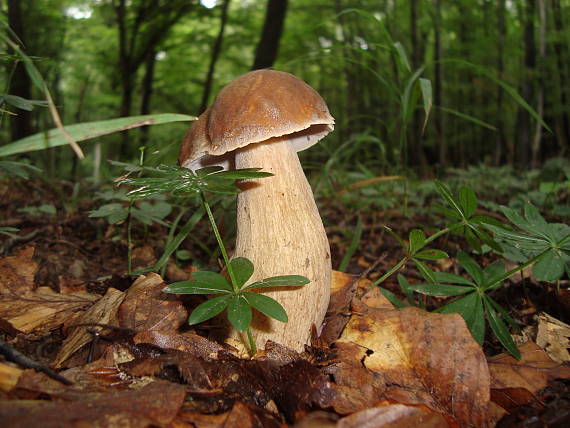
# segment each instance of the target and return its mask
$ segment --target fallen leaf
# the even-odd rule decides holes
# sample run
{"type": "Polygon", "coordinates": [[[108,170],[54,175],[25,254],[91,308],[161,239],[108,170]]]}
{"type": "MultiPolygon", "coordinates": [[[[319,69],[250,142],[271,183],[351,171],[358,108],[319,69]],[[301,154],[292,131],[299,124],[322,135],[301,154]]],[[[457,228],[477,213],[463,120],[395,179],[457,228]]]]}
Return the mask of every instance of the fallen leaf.
{"type": "Polygon", "coordinates": [[[29,333],[33,331],[37,333],[50,331],[64,324],[71,318],[75,317],[78,311],[86,309],[99,299],[99,296],[83,292],[67,294],[57,293],[47,287],[41,287],[34,291],[29,291],[19,296],[5,295],[0,301],[0,316],[19,332],[29,333]]]}
{"type": "Polygon", "coordinates": [[[434,428],[442,428],[450,426],[442,414],[433,411],[423,406],[410,406],[402,404],[391,404],[386,402],[378,406],[360,411],[340,419],[335,428],[406,428],[411,427],[434,428]]]}
{"type": "Polygon", "coordinates": [[[176,350],[190,353],[194,356],[215,359],[218,352],[225,350],[224,347],[203,337],[190,332],[178,334],[171,331],[149,330],[135,335],[133,339],[135,344],[145,343],[153,345],[164,350],[176,350]]]}
{"type": "Polygon", "coordinates": [[[559,363],[570,362],[570,354],[568,350],[570,347],[570,325],[567,324],[545,313],[541,313],[536,316],[538,323],[537,329],[536,344],[545,350],[551,359],[559,363]]]}
{"type": "Polygon", "coordinates": [[[479,345],[475,342],[461,317],[457,314],[443,314],[429,313],[413,307],[401,310],[373,309],[362,305],[359,309],[360,314],[353,314],[339,341],[355,343],[371,351],[362,360],[364,366],[382,380],[386,387],[385,398],[401,403],[423,405],[452,417],[461,424],[484,425],[489,401],[489,374],[484,355],[479,345]]]}
{"type": "Polygon", "coordinates": [[[28,247],[18,252],[15,256],[11,256],[0,259],[0,295],[12,294],[13,295],[20,295],[32,290],[34,285],[34,277],[38,268],[38,264],[32,260],[34,253],[34,247],[28,247]]]}
{"type": "MultiPolygon", "coordinates": [[[[110,287],[104,296],[98,300],[95,304],[76,319],[76,324],[83,324],[92,325],[88,327],[96,331],[101,331],[102,327],[96,326],[92,324],[114,324],[119,306],[125,297],[125,293],[110,287]]],[[[61,368],[66,360],[77,351],[92,340],[92,334],[88,332],[85,326],[78,326],[73,328],[73,332],[65,339],[61,347],[54,363],[54,368],[61,368]]]]}
{"type": "Polygon", "coordinates": [[[185,424],[192,424],[191,426],[197,428],[255,428],[259,427],[276,428],[284,428],[288,425],[283,424],[273,415],[261,408],[256,406],[251,406],[241,402],[236,402],[230,411],[220,414],[204,414],[196,412],[184,411],[180,412],[173,424],[174,428],[178,426],[189,426],[185,424]]]}
{"type": "Polygon", "coordinates": [[[521,354],[521,361],[517,360],[509,354],[504,353],[499,355],[494,356],[488,359],[488,363],[491,376],[491,388],[495,389],[518,388],[523,388],[534,394],[541,389],[545,387],[550,379],[561,378],[570,379],[570,367],[563,365],[552,360],[543,349],[533,342],[529,342],[519,347],[521,354]]]}
{"type": "Polygon", "coordinates": [[[18,380],[22,374],[23,370],[17,368],[0,362],[0,391],[7,392],[11,391],[15,387],[18,382],[18,380]]]}
{"type": "Polygon", "coordinates": [[[165,285],[161,277],[154,273],[150,273],[145,276],[141,275],[137,279],[130,287],[127,292],[126,296],[119,309],[118,315],[120,327],[132,329],[138,332],[142,332],[152,330],[175,331],[186,321],[188,314],[184,308],[182,302],[178,300],[176,296],[171,295],[161,292],[165,285]]]}
{"type": "Polygon", "coordinates": [[[52,402],[41,400],[0,401],[0,419],[3,427],[31,427],[41,425],[42,428],[73,427],[102,427],[118,426],[126,428],[144,428],[150,425],[162,427],[173,421],[184,400],[186,394],[184,386],[162,381],[156,381],[138,390],[98,393],[86,393],[82,395],[81,399],[64,402],[52,402]]]}

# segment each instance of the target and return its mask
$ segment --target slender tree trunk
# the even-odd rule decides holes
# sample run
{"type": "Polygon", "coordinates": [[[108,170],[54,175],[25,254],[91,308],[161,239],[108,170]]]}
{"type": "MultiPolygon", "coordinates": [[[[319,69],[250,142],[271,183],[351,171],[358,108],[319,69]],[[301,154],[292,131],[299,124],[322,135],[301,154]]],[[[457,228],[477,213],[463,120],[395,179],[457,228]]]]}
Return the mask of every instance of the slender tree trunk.
{"type": "Polygon", "coordinates": [[[560,107],[561,112],[559,118],[561,131],[557,133],[560,156],[567,155],[570,135],[570,109],[568,101],[569,97],[568,86],[569,79],[568,75],[567,52],[566,47],[563,42],[565,33],[565,29],[562,19],[562,12],[559,0],[551,0],[551,4],[553,21],[556,32],[556,36],[554,44],[554,49],[556,57],[556,61],[560,86],[559,94],[560,100],[560,107]]]}
{"type": "MultiPolygon", "coordinates": [[[[31,81],[26,71],[23,63],[19,62],[16,65],[10,84],[10,94],[27,99],[31,99],[31,81]]],[[[26,32],[23,24],[22,5],[22,0],[8,0],[8,23],[24,45],[22,48],[26,50],[26,32]]],[[[15,112],[17,116],[12,116],[11,121],[11,139],[14,141],[23,138],[32,134],[33,130],[31,118],[31,112],[19,109],[15,112]]]]}
{"type": "Polygon", "coordinates": [[[213,83],[215,68],[222,49],[223,40],[228,16],[229,5],[231,0],[225,0],[221,7],[220,26],[219,31],[213,46],[210,62],[204,86],[200,108],[200,115],[207,107],[213,83]]]}
{"type": "Polygon", "coordinates": [[[287,10],[288,0],[268,0],[265,18],[262,31],[261,37],[256,49],[254,62],[251,68],[253,70],[272,67],[277,57],[280,40],[282,33],[287,10]]]}
{"type": "Polygon", "coordinates": [[[445,125],[445,119],[442,111],[438,108],[443,106],[443,73],[441,61],[442,59],[441,32],[441,0],[433,0],[434,18],[434,102],[436,109],[434,113],[436,136],[439,149],[439,165],[444,168],[447,166],[447,145],[445,125]]]}
{"type": "MultiPolygon", "coordinates": [[[[539,51],[538,55],[539,73],[537,81],[537,112],[540,118],[544,119],[544,79],[545,77],[544,68],[546,56],[546,13],[544,0],[537,0],[539,11],[539,21],[540,25],[539,34],[539,51]]],[[[532,156],[531,163],[533,168],[538,168],[540,161],[540,152],[542,137],[542,125],[537,122],[532,143],[532,156]]]]}
{"type": "MultiPolygon", "coordinates": [[[[509,148],[506,139],[504,113],[504,91],[501,87],[497,87],[497,138],[495,146],[494,163],[496,166],[501,164],[505,149],[507,147],[507,162],[512,165],[514,164],[514,151],[512,147],[509,148]]],[[[505,75],[505,65],[504,61],[505,43],[507,34],[506,15],[506,0],[498,0],[497,11],[497,28],[498,32],[497,45],[498,50],[497,59],[497,71],[499,79],[504,79],[505,75]]]]}
{"type": "MultiPolygon", "coordinates": [[[[524,61],[524,74],[521,95],[530,105],[534,104],[534,96],[533,83],[536,66],[536,51],[534,26],[535,4],[535,0],[526,0],[524,24],[524,44],[525,48],[524,61]]],[[[531,116],[523,109],[519,107],[518,122],[519,135],[517,141],[517,157],[519,167],[524,168],[528,168],[531,151],[531,116]]]]}
{"type": "MultiPolygon", "coordinates": [[[[156,49],[149,50],[145,64],[145,73],[142,82],[142,94],[140,110],[140,115],[146,115],[150,113],[151,109],[151,99],[153,91],[154,75],[156,60],[156,49]]],[[[145,126],[140,129],[140,145],[141,147],[147,144],[150,128],[151,127],[145,126]]]]}

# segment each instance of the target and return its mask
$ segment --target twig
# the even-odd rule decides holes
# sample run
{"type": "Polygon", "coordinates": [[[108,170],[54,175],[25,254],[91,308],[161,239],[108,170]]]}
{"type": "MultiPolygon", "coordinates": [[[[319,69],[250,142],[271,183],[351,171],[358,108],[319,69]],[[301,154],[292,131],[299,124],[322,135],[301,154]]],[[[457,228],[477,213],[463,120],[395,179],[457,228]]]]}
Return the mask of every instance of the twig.
{"type": "Polygon", "coordinates": [[[73,385],[73,382],[60,375],[52,369],[35,361],[16,350],[12,346],[0,339],[0,354],[4,355],[7,360],[15,363],[25,368],[30,368],[45,374],[49,377],[66,385],[73,385]]]}

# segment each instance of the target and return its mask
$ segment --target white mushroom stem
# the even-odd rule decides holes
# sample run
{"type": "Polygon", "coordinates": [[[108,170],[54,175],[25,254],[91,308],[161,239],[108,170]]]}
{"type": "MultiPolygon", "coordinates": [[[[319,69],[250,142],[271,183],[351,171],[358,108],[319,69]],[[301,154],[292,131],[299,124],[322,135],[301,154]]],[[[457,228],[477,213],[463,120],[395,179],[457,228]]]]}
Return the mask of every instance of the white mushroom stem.
{"type": "Polygon", "coordinates": [[[305,275],[311,282],[303,287],[281,288],[263,293],[275,299],[285,308],[289,319],[288,323],[283,323],[256,313],[252,325],[252,331],[258,347],[263,347],[269,339],[299,351],[303,351],[304,345],[310,341],[311,324],[315,324],[319,332],[329,303],[331,272],[330,250],[326,234],[310,186],[307,181],[295,150],[285,138],[272,142],[253,144],[236,152],[235,159],[236,168],[262,167],[264,171],[274,173],[272,177],[246,181],[240,186],[243,190],[237,197],[237,236],[235,257],[246,257],[253,262],[255,269],[252,281],[279,275],[305,275]]]}

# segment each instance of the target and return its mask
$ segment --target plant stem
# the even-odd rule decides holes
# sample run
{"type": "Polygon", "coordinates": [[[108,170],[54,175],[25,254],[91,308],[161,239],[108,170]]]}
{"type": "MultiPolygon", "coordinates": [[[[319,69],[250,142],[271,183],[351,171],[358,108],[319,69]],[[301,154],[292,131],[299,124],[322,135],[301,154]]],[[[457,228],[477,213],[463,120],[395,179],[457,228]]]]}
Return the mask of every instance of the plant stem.
{"type": "Polygon", "coordinates": [[[255,342],[252,335],[251,328],[248,326],[246,330],[247,335],[251,353],[252,356],[256,354],[257,350],[255,342]]]}
{"type": "Polygon", "coordinates": [[[128,260],[127,259],[128,265],[128,274],[131,275],[132,273],[132,222],[131,209],[133,205],[133,201],[129,202],[127,218],[127,252],[128,252],[127,256],[128,260]]]}
{"type": "Polygon", "coordinates": [[[239,287],[236,280],[232,269],[230,265],[229,257],[228,256],[220,234],[219,233],[217,226],[209,205],[203,191],[200,191],[200,196],[204,207],[208,216],[209,221],[215,236],[227,269],[233,287],[236,294],[239,292],[239,287]]]}
{"type": "Polygon", "coordinates": [[[498,278],[492,283],[482,289],[486,290],[496,285],[501,283],[515,274],[521,271],[527,267],[539,261],[551,249],[546,249],[545,251],[524,263],[509,271],[502,275],[498,278]]]}
{"type": "Polygon", "coordinates": [[[408,258],[408,256],[404,257],[394,266],[386,273],[380,278],[373,283],[372,284],[369,288],[370,289],[375,286],[377,286],[383,282],[392,275],[396,272],[407,262],[408,258]]]}

